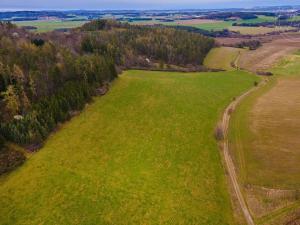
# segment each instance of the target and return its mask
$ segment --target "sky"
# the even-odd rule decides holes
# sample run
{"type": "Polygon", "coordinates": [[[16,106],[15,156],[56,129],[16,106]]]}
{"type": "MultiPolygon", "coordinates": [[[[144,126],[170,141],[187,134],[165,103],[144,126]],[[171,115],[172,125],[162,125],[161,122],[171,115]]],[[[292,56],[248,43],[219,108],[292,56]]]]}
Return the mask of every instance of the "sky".
{"type": "Polygon", "coordinates": [[[101,10],[110,9],[114,10],[123,9],[196,9],[219,8],[232,8],[245,7],[247,8],[255,6],[285,5],[300,5],[300,0],[72,0],[4,0],[0,0],[0,10],[28,10],[51,9],[59,10],[70,9],[94,9],[101,10]]]}

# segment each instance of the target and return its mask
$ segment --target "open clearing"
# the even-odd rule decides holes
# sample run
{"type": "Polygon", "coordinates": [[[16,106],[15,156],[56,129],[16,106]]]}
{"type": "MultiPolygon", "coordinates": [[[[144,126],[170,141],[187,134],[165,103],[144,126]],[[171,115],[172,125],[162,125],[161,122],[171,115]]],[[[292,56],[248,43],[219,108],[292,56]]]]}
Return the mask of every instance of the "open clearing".
{"type": "Polygon", "coordinates": [[[58,29],[70,28],[74,28],[82,26],[87,21],[70,21],[52,20],[48,20],[42,21],[42,20],[40,21],[27,21],[15,22],[16,25],[21,26],[32,26],[37,27],[37,29],[32,31],[41,32],[45,32],[52,31],[58,29]]]}
{"type": "Polygon", "coordinates": [[[157,19],[153,19],[151,20],[137,21],[131,22],[132,24],[149,25],[159,24],[174,25],[190,25],[190,26],[202,24],[207,24],[219,22],[224,22],[222,21],[218,21],[210,19],[200,19],[182,20],[176,20],[173,22],[163,22],[157,19]]]}
{"type": "Polygon", "coordinates": [[[288,31],[294,28],[290,27],[272,27],[274,28],[266,27],[250,27],[236,26],[232,26],[228,28],[230,29],[229,30],[237,32],[239,32],[244,35],[256,35],[265,34],[273,32],[284,31],[288,31]]]}
{"type": "Polygon", "coordinates": [[[254,51],[249,51],[242,54],[239,61],[240,67],[254,72],[267,70],[271,68],[277,64],[282,59],[286,56],[300,49],[300,39],[299,35],[289,34],[282,34],[280,38],[265,44],[261,47],[254,51]]]}
{"type": "Polygon", "coordinates": [[[271,71],[278,76],[272,78],[267,86],[249,97],[239,106],[237,111],[233,114],[233,118],[230,127],[230,148],[239,176],[241,184],[244,188],[244,192],[248,205],[259,224],[286,224],[296,219],[300,209],[299,195],[300,185],[300,167],[299,163],[300,159],[300,119],[300,74],[299,70],[300,58],[299,53],[285,57],[279,62],[271,71]]]}
{"type": "Polygon", "coordinates": [[[222,112],[232,99],[251,87],[257,77],[241,71],[214,73],[173,73],[134,71],[127,71],[113,85],[112,89],[106,96],[98,98],[79,115],[66,124],[48,140],[43,149],[34,155],[21,167],[0,180],[0,221],[4,224],[184,224],[234,224],[229,195],[218,147],[213,135],[215,126],[222,112]]]}
{"type": "Polygon", "coordinates": [[[210,23],[193,24],[193,26],[199,28],[207,30],[212,30],[216,31],[219,30],[228,29],[238,31],[239,29],[240,28],[241,32],[242,34],[244,30],[245,34],[246,33],[250,30],[253,32],[255,32],[252,30],[259,30],[257,29],[251,28],[249,29],[248,27],[236,27],[232,26],[233,23],[252,23],[271,22],[276,20],[276,18],[275,17],[261,16],[257,17],[259,18],[253,19],[248,19],[232,21],[215,21],[215,23],[209,22],[210,23]]]}
{"type": "Polygon", "coordinates": [[[247,50],[237,48],[227,47],[218,47],[220,48],[215,48],[211,50],[207,56],[204,61],[204,65],[209,68],[219,69],[228,70],[234,70],[235,68],[233,67],[238,59],[242,51],[243,52],[247,50]]]}
{"type": "Polygon", "coordinates": [[[256,100],[248,115],[247,124],[248,132],[236,134],[240,137],[242,141],[239,146],[239,151],[243,151],[245,159],[240,159],[240,165],[246,159],[244,167],[245,176],[244,178],[246,183],[272,188],[289,189],[300,189],[300,166],[298,162],[300,161],[300,106],[300,79],[280,79],[272,89],[256,100]],[[259,176],[256,174],[259,170],[259,176]]]}
{"type": "Polygon", "coordinates": [[[272,27],[271,29],[266,28],[266,29],[250,27],[235,27],[231,25],[234,23],[250,23],[271,22],[276,20],[276,18],[275,17],[263,16],[259,16],[258,18],[254,19],[235,20],[229,21],[218,20],[204,19],[182,20],[175,20],[172,22],[163,22],[157,19],[141,21],[136,21],[132,22],[133,24],[150,25],[157,24],[161,24],[173,26],[175,25],[190,26],[206,30],[210,30],[219,31],[225,29],[230,29],[235,30],[239,28],[240,28],[241,32],[242,33],[247,34],[251,31],[251,34],[257,34],[268,33],[268,31],[273,31],[272,27]]]}
{"type": "Polygon", "coordinates": [[[299,78],[300,72],[300,47],[299,45],[299,49],[291,55],[289,55],[283,58],[272,70],[273,73],[276,74],[284,76],[295,77],[299,78]]]}
{"type": "MultiPolygon", "coordinates": [[[[268,33],[274,31],[285,30],[288,28],[281,27],[276,28],[258,27],[246,27],[232,26],[234,21],[226,21],[206,19],[181,20],[176,20],[173,22],[163,22],[156,19],[152,19],[154,20],[136,21],[132,22],[133,24],[148,25],[161,24],[173,26],[177,25],[184,26],[191,26],[202,29],[209,30],[218,30],[229,29],[233,31],[238,31],[242,34],[248,34],[252,35],[268,33]]],[[[20,21],[14,23],[20,26],[32,26],[37,27],[36,32],[45,32],[52,31],[58,29],[71,28],[75,28],[83,25],[87,21],[72,21],[64,20],[66,21],[58,20],[44,20],[39,21],[20,21]]],[[[259,22],[272,21],[274,17],[260,17],[257,19],[241,20],[235,21],[240,23],[255,23],[259,22]]]]}
{"type": "MultiPolygon", "coordinates": [[[[193,19],[191,20],[176,20],[176,24],[179,25],[191,25],[206,24],[219,22],[215,20],[209,19],[193,19]]],[[[221,22],[223,21],[218,21],[220,22],[221,22]]]]}

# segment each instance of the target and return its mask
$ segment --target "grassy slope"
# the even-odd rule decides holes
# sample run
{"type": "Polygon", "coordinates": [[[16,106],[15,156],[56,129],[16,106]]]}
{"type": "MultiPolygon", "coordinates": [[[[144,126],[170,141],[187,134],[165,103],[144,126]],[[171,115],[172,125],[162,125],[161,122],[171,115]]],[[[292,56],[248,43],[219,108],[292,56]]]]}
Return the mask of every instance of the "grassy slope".
{"type": "Polygon", "coordinates": [[[287,56],[280,61],[272,70],[272,72],[278,75],[292,77],[299,77],[300,75],[300,52],[298,51],[299,52],[295,52],[295,54],[287,56]]]}
{"type": "MultiPolygon", "coordinates": [[[[234,29],[235,28],[231,25],[236,22],[241,23],[251,23],[270,22],[274,21],[277,19],[274,17],[260,16],[256,19],[252,19],[233,21],[217,21],[214,23],[208,22],[210,23],[192,24],[185,24],[187,25],[182,24],[182,26],[191,26],[202,29],[207,30],[215,30],[232,29],[230,28],[234,29]]],[[[132,23],[137,24],[147,24],[151,23],[152,24],[156,24],[173,25],[177,25],[179,24],[175,21],[176,22],[162,22],[158,20],[154,20],[150,22],[148,21],[136,21],[132,23]]],[[[250,29],[253,30],[254,30],[254,28],[250,29]]],[[[247,32],[249,29],[248,27],[248,29],[247,32]]]]}
{"type": "Polygon", "coordinates": [[[241,34],[248,35],[252,35],[265,34],[277,31],[287,31],[293,29],[292,27],[276,27],[272,28],[266,27],[247,27],[237,26],[233,26],[229,28],[232,31],[240,32],[241,34]]]}
{"type": "MultiPolygon", "coordinates": [[[[255,152],[252,145],[257,138],[251,131],[248,125],[252,122],[249,121],[249,114],[252,108],[259,98],[270,91],[277,83],[279,79],[299,79],[300,71],[300,57],[299,53],[285,57],[282,61],[271,70],[276,76],[270,79],[269,83],[264,87],[247,98],[243,102],[238,108],[232,116],[232,120],[230,126],[230,141],[232,154],[239,173],[239,178],[243,184],[249,184],[260,185],[270,187],[277,187],[285,189],[294,189],[297,182],[299,189],[299,182],[296,181],[299,175],[290,173],[290,174],[279,173],[275,175],[268,176],[268,173],[272,174],[272,168],[284,167],[286,164],[288,167],[288,162],[278,165],[276,162],[270,163],[271,167],[267,171],[266,168],[253,171],[253,168],[260,168],[263,163],[253,156],[253,151],[255,152]],[[281,175],[281,183],[277,183],[281,175]],[[260,173],[260,177],[256,175],[260,173]]],[[[293,204],[274,211],[271,213],[258,220],[259,224],[270,224],[280,218],[287,216],[300,206],[300,202],[298,201],[293,204]]],[[[268,161],[272,162],[272,154],[269,154],[270,160],[268,161]]],[[[274,140],[275,144],[278,140],[274,140]]],[[[262,135],[268,135],[267,133],[262,135]]]]}
{"type": "Polygon", "coordinates": [[[254,166],[257,162],[252,158],[251,151],[252,150],[251,145],[255,138],[250,130],[249,126],[249,112],[255,103],[257,99],[271,89],[276,83],[276,79],[271,79],[268,84],[259,90],[252,94],[243,101],[236,110],[232,117],[230,125],[229,139],[230,143],[230,150],[231,150],[234,162],[238,170],[239,177],[241,182],[245,184],[249,183],[249,173],[251,173],[251,178],[256,179],[257,182],[254,184],[258,185],[261,184],[260,176],[256,176],[258,171],[252,171],[248,168],[253,168],[252,163],[254,166]]]}
{"type": "Polygon", "coordinates": [[[252,86],[256,77],[243,72],[189,74],[135,71],[127,71],[113,85],[112,90],[105,96],[97,99],[82,114],[63,126],[61,130],[49,138],[44,148],[28,160],[25,165],[0,180],[0,221],[5,224],[154,224],[233,224],[232,212],[218,148],[213,136],[214,127],[222,111],[232,98],[252,86]]]}
{"type": "MultiPolygon", "coordinates": [[[[78,27],[87,22],[83,21],[66,21],[56,20],[54,21],[26,21],[14,22],[20,26],[34,26],[38,28],[36,31],[39,32],[44,32],[51,31],[56,29],[65,28],[73,28],[78,27]]],[[[265,33],[273,28],[267,28],[263,29],[261,28],[231,27],[233,21],[219,21],[215,23],[207,23],[191,25],[186,26],[192,26],[203,29],[208,30],[221,30],[226,29],[239,30],[242,32],[240,33],[249,34],[265,33]]],[[[258,19],[241,20],[237,22],[254,23],[272,21],[276,19],[273,17],[260,16],[258,19]]],[[[158,23],[168,25],[179,25],[175,22],[161,22],[157,20],[153,20],[152,23],[158,23]]],[[[148,24],[150,21],[136,21],[132,24],[148,24]]]]}
{"type": "MultiPolygon", "coordinates": [[[[262,88],[257,92],[248,97],[239,107],[235,113],[234,113],[232,118],[230,138],[231,140],[233,154],[235,157],[235,162],[238,167],[240,171],[240,177],[243,182],[251,182],[256,185],[271,186],[280,186],[280,184],[275,183],[272,176],[268,181],[266,178],[267,176],[257,176],[256,173],[258,171],[253,171],[249,168],[254,168],[259,166],[259,162],[253,156],[251,152],[253,152],[252,148],[253,148],[252,144],[256,138],[248,125],[252,122],[249,121],[249,114],[252,108],[257,101],[259,97],[265,94],[273,88],[277,84],[278,79],[297,78],[298,80],[300,73],[300,55],[295,54],[286,57],[280,61],[280,63],[273,68],[272,71],[276,76],[271,78],[269,84],[262,88]]],[[[281,184],[284,188],[288,188],[289,185],[281,184]]]]}
{"type": "MultiPolygon", "coordinates": [[[[239,23],[255,23],[266,22],[270,22],[275,20],[275,17],[272,17],[260,16],[256,19],[241,20],[235,21],[225,21],[213,23],[202,24],[196,25],[192,25],[195,27],[207,30],[218,30],[229,29],[233,29],[235,28],[231,25],[236,22],[239,23]]],[[[242,29],[244,29],[243,27],[242,29]]]]}
{"type": "Polygon", "coordinates": [[[201,29],[208,30],[219,30],[228,29],[232,31],[240,32],[242,34],[247,35],[251,35],[264,34],[276,31],[284,31],[292,29],[291,27],[277,27],[273,28],[263,27],[251,27],[233,26],[231,25],[235,22],[240,23],[252,23],[271,22],[277,20],[275,19],[277,18],[273,17],[260,16],[259,18],[255,19],[244,20],[234,21],[224,21],[213,23],[207,23],[191,25],[193,26],[201,29]]]}
{"type": "Polygon", "coordinates": [[[231,26],[233,22],[231,21],[223,21],[219,22],[219,21],[215,23],[209,23],[199,24],[191,25],[194,27],[206,30],[212,30],[216,31],[220,30],[227,29],[231,26]]]}
{"type": "Polygon", "coordinates": [[[37,27],[36,33],[37,32],[45,32],[52,31],[56,29],[67,28],[75,28],[80,26],[87,22],[85,21],[64,21],[56,20],[54,21],[28,21],[14,22],[19,26],[33,26],[37,27]]]}
{"type": "Polygon", "coordinates": [[[293,17],[288,19],[288,21],[292,21],[295,22],[298,21],[296,22],[300,21],[300,16],[293,16],[293,17]]]}
{"type": "MultiPolygon", "coordinates": [[[[219,31],[224,29],[228,29],[232,31],[240,32],[241,34],[250,35],[264,34],[276,31],[283,31],[293,29],[290,27],[277,27],[273,28],[261,27],[250,27],[232,26],[233,23],[250,23],[250,24],[266,22],[271,22],[276,21],[276,17],[260,16],[256,19],[251,19],[232,21],[217,21],[214,23],[208,22],[210,23],[192,24],[185,24],[187,25],[182,24],[182,26],[191,26],[202,29],[206,30],[210,30],[219,31]]],[[[159,23],[167,25],[178,25],[178,23],[176,22],[164,22],[156,21],[156,23],[159,23]]]]}
{"type": "Polygon", "coordinates": [[[239,56],[240,52],[245,51],[244,49],[235,48],[227,47],[218,47],[220,48],[215,48],[211,50],[205,59],[204,64],[206,66],[210,68],[220,69],[229,70],[234,70],[234,69],[231,64],[237,60],[238,56],[239,56]]]}

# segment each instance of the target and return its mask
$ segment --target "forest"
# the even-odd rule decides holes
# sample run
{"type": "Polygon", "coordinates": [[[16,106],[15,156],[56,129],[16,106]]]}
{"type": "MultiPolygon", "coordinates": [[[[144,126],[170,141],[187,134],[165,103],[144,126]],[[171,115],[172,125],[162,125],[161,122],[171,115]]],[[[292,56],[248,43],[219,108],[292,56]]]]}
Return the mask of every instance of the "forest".
{"type": "Polygon", "coordinates": [[[25,160],[22,154],[12,150],[7,143],[14,143],[22,146],[31,151],[37,150],[50,133],[54,131],[58,125],[68,120],[74,115],[85,107],[86,103],[91,101],[93,96],[97,95],[97,90],[113,81],[122,70],[128,69],[139,66],[144,69],[150,69],[158,65],[162,69],[165,65],[169,65],[197,67],[201,65],[205,56],[214,45],[213,39],[197,34],[165,27],[143,27],[135,25],[123,24],[115,21],[105,20],[97,20],[86,24],[82,27],[66,33],[54,32],[39,34],[30,33],[8,22],[1,22],[0,27],[0,108],[1,112],[0,119],[0,160],[5,167],[0,169],[0,173],[6,172],[25,160]]]}

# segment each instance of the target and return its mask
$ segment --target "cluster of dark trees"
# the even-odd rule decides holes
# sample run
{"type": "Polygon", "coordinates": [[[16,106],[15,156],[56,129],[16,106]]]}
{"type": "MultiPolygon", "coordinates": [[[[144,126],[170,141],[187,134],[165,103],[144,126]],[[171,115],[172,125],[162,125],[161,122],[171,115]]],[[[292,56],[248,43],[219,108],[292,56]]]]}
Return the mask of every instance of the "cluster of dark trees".
{"type": "Polygon", "coordinates": [[[213,38],[222,37],[236,37],[245,36],[238,32],[229,30],[230,29],[216,30],[205,30],[200,28],[189,26],[181,26],[177,25],[179,26],[172,26],[172,27],[177,29],[178,30],[182,30],[194,33],[202,34],[202,35],[213,38]]]}
{"type": "Polygon", "coordinates": [[[69,119],[74,111],[81,110],[95,93],[96,88],[112,80],[117,77],[117,73],[114,61],[109,55],[94,53],[84,54],[58,44],[49,40],[45,40],[26,33],[24,30],[20,29],[9,23],[1,23],[0,52],[0,160],[1,164],[0,169],[0,173],[5,172],[22,163],[25,158],[20,152],[8,149],[6,142],[8,141],[26,146],[38,146],[58,124],[69,119]]]}
{"type": "MultiPolygon", "coordinates": [[[[112,21],[98,20],[88,23],[80,28],[67,33],[50,33],[40,34],[28,33],[24,29],[20,29],[10,23],[0,23],[0,140],[0,151],[7,152],[6,141],[32,147],[40,144],[58,124],[67,120],[76,112],[82,110],[86,103],[97,93],[98,88],[110,82],[117,77],[119,69],[150,62],[158,62],[166,64],[183,65],[187,64],[200,65],[208,51],[212,48],[214,43],[212,39],[196,34],[163,27],[147,27],[133,26],[112,21]]],[[[14,163],[7,163],[7,165],[14,165],[14,163]]],[[[14,158],[23,159],[19,157],[14,158]]]]}
{"type": "Polygon", "coordinates": [[[261,47],[262,43],[258,40],[251,40],[247,41],[243,41],[235,45],[234,47],[241,48],[249,48],[249,50],[255,50],[260,47],[261,47]]]}
{"type": "Polygon", "coordinates": [[[139,26],[119,23],[114,21],[107,21],[102,20],[98,21],[94,21],[85,25],[80,29],[83,31],[89,31],[89,33],[83,36],[82,45],[82,50],[85,52],[97,52],[101,54],[108,54],[112,56],[117,65],[125,66],[127,68],[135,66],[149,66],[149,62],[163,62],[166,64],[173,64],[182,66],[191,65],[201,65],[206,55],[213,46],[214,44],[214,40],[199,34],[168,27],[160,26],[139,26]]]}
{"type": "Polygon", "coordinates": [[[249,19],[255,19],[259,17],[254,13],[248,12],[219,12],[217,13],[212,13],[206,16],[205,18],[210,19],[224,20],[228,20],[232,18],[249,19]]]}
{"type": "Polygon", "coordinates": [[[107,56],[96,53],[92,54],[79,54],[73,53],[71,49],[63,48],[49,41],[45,41],[41,39],[28,40],[24,39],[14,39],[4,35],[0,40],[0,81],[1,103],[1,122],[0,129],[1,133],[6,139],[19,144],[28,144],[41,142],[54,128],[59,123],[68,119],[71,111],[82,109],[85,104],[93,94],[93,88],[114,79],[117,75],[113,59],[107,56]]]}
{"type": "Polygon", "coordinates": [[[152,18],[146,17],[140,17],[126,18],[121,17],[121,18],[116,19],[119,21],[128,22],[145,21],[152,21],[152,18]]]}

